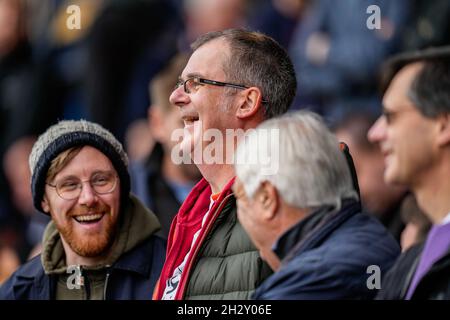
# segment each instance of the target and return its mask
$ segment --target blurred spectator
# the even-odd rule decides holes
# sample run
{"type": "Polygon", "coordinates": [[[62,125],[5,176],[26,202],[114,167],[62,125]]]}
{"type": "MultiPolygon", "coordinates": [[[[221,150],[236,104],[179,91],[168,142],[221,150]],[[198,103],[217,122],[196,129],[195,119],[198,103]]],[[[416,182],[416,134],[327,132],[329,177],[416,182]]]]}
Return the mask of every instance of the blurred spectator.
{"type": "Polygon", "coordinates": [[[27,176],[27,156],[31,148],[30,143],[22,141],[16,147],[13,142],[24,134],[23,128],[29,126],[31,119],[29,109],[32,101],[33,67],[31,56],[31,49],[27,37],[25,26],[26,10],[25,1],[17,0],[2,0],[0,4],[0,164],[0,237],[7,247],[16,250],[21,260],[25,261],[30,249],[36,242],[26,237],[29,221],[34,210],[30,210],[28,193],[26,189],[29,185],[29,173],[27,176]]]}
{"type": "Polygon", "coordinates": [[[35,210],[33,204],[31,192],[29,186],[31,182],[28,160],[33,145],[36,139],[30,137],[26,137],[16,141],[16,142],[4,156],[3,162],[3,166],[7,178],[11,187],[12,193],[12,199],[15,206],[23,214],[28,217],[34,214],[35,210]]]}
{"type": "Polygon", "coordinates": [[[175,53],[177,49],[177,41],[182,25],[181,14],[171,0],[142,1],[138,0],[110,0],[100,13],[93,25],[88,37],[88,51],[86,77],[88,108],[91,119],[109,129],[120,141],[124,141],[126,129],[136,119],[146,117],[146,108],[149,104],[147,89],[148,82],[164,65],[175,53]]]}
{"type": "Polygon", "coordinates": [[[24,31],[23,8],[24,3],[20,0],[3,0],[0,4],[0,56],[3,57],[8,54],[12,52],[20,43],[25,35],[24,31]]]}
{"type": "Polygon", "coordinates": [[[272,37],[280,43],[283,47],[287,48],[289,44],[298,19],[307,1],[303,0],[229,0],[225,1],[217,0],[184,0],[184,14],[186,22],[186,33],[181,40],[181,50],[189,50],[189,44],[202,34],[211,31],[216,31],[231,28],[240,28],[245,27],[251,30],[256,30],[264,33],[272,37]]]}
{"type": "Polygon", "coordinates": [[[238,218],[261,254],[275,272],[257,288],[253,299],[369,299],[377,293],[367,287],[367,266],[378,265],[382,272],[388,270],[400,252],[398,244],[383,226],[374,218],[361,213],[361,208],[347,162],[334,135],[327,129],[320,117],[310,112],[301,111],[281,118],[266,121],[251,134],[246,142],[239,145],[236,157],[236,181],[233,188],[237,198],[238,218]],[[265,155],[270,159],[278,159],[277,173],[267,174],[267,167],[272,168],[274,162],[263,165],[264,161],[249,162],[251,154],[265,155]],[[280,147],[276,148],[264,138],[263,132],[271,132],[278,129],[280,147]]]}
{"type": "MultiPolygon", "coordinates": [[[[0,156],[2,156],[9,144],[17,138],[16,127],[21,126],[23,122],[27,122],[28,116],[27,112],[29,105],[28,99],[31,94],[32,73],[31,50],[26,35],[25,30],[24,1],[18,0],[4,0],[0,2],[0,156]]],[[[3,174],[0,174],[0,194],[5,194],[4,183],[3,174]]]]}
{"type": "Polygon", "coordinates": [[[255,0],[250,1],[251,5],[248,11],[248,25],[250,29],[257,30],[266,34],[272,37],[280,43],[283,47],[288,48],[296,25],[302,14],[305,8],[312,1],[308,0],[255,0]]]}
{"type": "Polygon", "coordinates": [[[363,208],[371,214],[375,215],[392,234],[400,242],[400,236],[404,226],[400,214],[400,206],[405,192],[405,188],[400,186],[394,186],[386,184],[383,179],[384,163],[383,155],[378,145],[370,142],[367,138],[367,132],[375,121],[376,117],[364,112],[355,112],[347,116],[340,122],[335,125],[334,131],[339,141],[345,142],[348,146],[352,155],[357,174],[363,208]]]}
{"type": "Polygon", "coordinates": [[[152,104],[148,109],[148,126],[156,143],[150,155],[143,161],[138,161],[131,164],[130,169],[132,185],[132,190],[157,216],[162,226],[158,234],[167,240],[171,222],[188,194],[201,177],[197,167],[193,164],[175,164],[172,158],[172,153],[177,151],[178,142],[172,139],[172,133],[176,130],[184,127],[178,107],[169,103],[169,97],[178,80],[188,60],[188,55],[180,54],[172,59],[168,66],[153,79],[150,84],[150,93],[152,104]]]}
{"type": "Polygon", "coordinates": [[[385,57],[398,49],[401,29],[405,25],[410,2],[402,0],[397,1],[381,0],[348,0],[344,1],[322,0],[315,0],[302,17],[293,38],[290,50],[298,78],[298,88],[297,97],[293,104],[294,108],[303,108],[307,107],[325,116],[331,122],[338,121],[347,113],[364,108],[369,111],[377,110],[380,103],[376,93],[375,82],[379,66],[385,57]],[[372,30],[367,27],[367,21],[371,15],[365,12],[370,5],[376,5],[380,8],[381,28],[372,30]]]}
{"type": "MultiPolygon", "coordinates": [[[[12,200],[14,207],[21,216],[16,220],[20,221],[21,225],[18,229],[19,235],[22,239],[18,239],[16,243],[16,249],[20,256],[22,261],[27,261],[31,249],[39,246],[46,226],[50,219],[46,216],[41,214],[34,208],[32,196],[30,188],[31,178],[28,160],[35,138],[29,137],[25,137],[16,141],[8,150],[4,156],[3,162],[3,166],[11,191],[12,200]]],[[[39,252],[36,248],[34,253],[39,252]]]]}
{"type": "Polygon", "coordinates": [[[2,246],[1,242],[0,245],[0,287],[3,283],[3,282],[7,280],[19,266],[20,265],[20,261],[17,255],[14,250],[6,246],[2,246]]]}
{"type": "Polygon", "coordinates": [[[184,0],[184,11],[186,22],[186,31],[185,48],[189,50],[189,44],[201,35],[211,31],[218,31],[231,28],[243,27],[246,25],[247,11],[249,3],[249,0],[229,0],[225,1],[221,0],[184,0]]]}
{"type": "Polygon", "coordinates": [[[149,124],[147,119],[140,118],[132,122],[128,127],[125,136],[125,145],[130,162],[141,161],[145,161],[145,160],[153,149],[155,142],[150,129],[149,124]]]}
{"type": "Polygon", "coordinates": [[[401,242],[402,252],[404,252],[415,245],[423,242],[426,238],[429,230],[431,226],[431,223],[427,216],[425,215],[419,207],[413,194],[408,194],[402,203],[401,210],[401,214],[402,220],[405,225],[405,227],[401,235],[401,242]]]}
{"type": "Polygon", "coordinates": [[[407,186],[415,196],[419,206],[430,220],[432,225],[424,244],[416,245],[403,254],[385,277],[379,298],[390,299],[450,299],[450,202],[448,196],[450,192],[450,46],[401,54],[388,62],[384,74],[384,85],[386,89],[383,99],[383,114],[371,128],[368,135],[370,140],[379,144],[385,159],[384,179],[387,183],[407,186]]]}
{"type": "Polygon", "coordinates": [[[432,1],[422,0],[411,0],[410,4],[411,12],[411,17],[408,24],[406,26],[403,35],[402,50],[408,50],[421,49],[432,46],[450,45],[450,2],[447,0],[436,0],[432,1]]]}
{"type": "MultiPolygon", "coordinates": [[[[88,58],[87,51],[89,41],[88,36],[91,29],[103,7],[107,4],[110,0],[49,0],[50,4],[37,11],[37,16],[30,14],[32,26],[40,31],[35,31],[33,41],[33,57],[36,66],[34,77],[33,100],[29,112],[33,120],[30,126],[26,128],[26,133],[36,135],[40,134],[53,124],[62,119],[72,119],[91,118],[87,108],[86,85],[86,80],[88,68],[87,63],[88,58]],[[69,5],[76,5],[80,7],[81,29],[67,29],[67,20],[69,16],[67,9],[69,5]],[[44,9],[48,12],[43,13],[44,9]]],[[[34,6],[39,5],[32,1],[34,6]]]]}

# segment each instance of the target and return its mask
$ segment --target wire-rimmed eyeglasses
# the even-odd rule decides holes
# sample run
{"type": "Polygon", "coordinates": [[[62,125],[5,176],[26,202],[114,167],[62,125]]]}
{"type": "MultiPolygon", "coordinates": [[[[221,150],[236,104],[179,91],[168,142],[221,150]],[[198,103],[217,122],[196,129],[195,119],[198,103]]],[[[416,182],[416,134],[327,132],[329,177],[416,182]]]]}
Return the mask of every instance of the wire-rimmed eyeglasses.
{"type": "Polygon", "coordinates": [[[116,174],[112,172],[97,172],[92,176],[90,180],[82,181],[75,177],[69,177],[55,183],[56,184],[46,183],[46,184],[56,189],[56,193],[64,200],[73,200],[79,197],[81,193],[83,187],[83,183],[88,182],[95,193],[101,195],[111,193],[115,190],[117,183],[118,178],[116,174]]]}

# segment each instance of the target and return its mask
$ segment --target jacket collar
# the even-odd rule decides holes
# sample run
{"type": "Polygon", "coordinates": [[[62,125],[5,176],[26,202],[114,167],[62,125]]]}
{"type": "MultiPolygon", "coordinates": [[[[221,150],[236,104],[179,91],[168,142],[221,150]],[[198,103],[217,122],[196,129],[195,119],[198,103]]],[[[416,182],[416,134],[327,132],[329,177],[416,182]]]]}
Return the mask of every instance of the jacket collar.
{"type": "MultiPolygon", "coordinates": [[[[34,258],[18,271],[16,277],[17,279],[14,285],[13,291],[31,290],[30,296],[34,300],[49,300],[54,299],[56,282],[56,275],[48,275],[44,272],[39,255],[34,258]]],[[[148,277],[151,271],[151,267],[154,263],[148,263],[149,257],[153,256],[152,252],[153,248],[151,241],[147,241],[120,257],[116,263],[110,269],[123,270],[130,272],[134,272],[144,277],[148,277]]]]}
{"type": "MultiPolygon", "coordinates": [[[[119,228],[116,234],[116,240],[112,246],[110,255],[100,265],[93,267],[88,267],[85,269],[101,269],[118,264],[121,268],[146,274],[147,270],[140,269],[146,264],[141,262],[147,259],[133,258],[133,254],[140,254],[140,251],[133,250],[146,240],[150,236],[160,229],[160,225],[157,219],[134,195],[130,194],[129,202],[125,210],[119,223],[119,228]]],[[[65,255],[61,240],[60,235],[53,222],[50,222],[46,230],[46,234],[44,237],[44,248],[41,257],[42,266],[47,274],[61,274],[66,273],[67,268],[65,260],[65,255]]]]}
{"type": "MultiPolygon", "coordinates": [[[[149,255],[152,256],[152,244],[149,240],[140,245],[121,256],[111,268],[112,269],[131,271],[147,276],[150,270],[151,264],[148,264],[148,259],[149,255]]],[[[31,260],[20,269],[17,274],[17,277],[24,280],[36,282],[37,287],[46,287],[45,281],[43,281],[45,274],[41,262],[41,256],[39,255],[31,260]]]]}
{"type": "MultiPolygon", "coordinates": [[[[419,282],[411,297],[411,299],[417,298],[417,293],[420,293],[423,288],[427,288],[430,282],[433,284],[438,274],[448,274],[450,267],[450,247],[443,256],[433,263],[431,267],[419,282]]],[[[416,256],[411,268],[410,268],[405,282],[401,292],[401,297],[404,299],[410,286],[415,273],[416,273],[425,244],[425,242],[420,244],[420,253],[416,256]]]]}
{"type": "Polygon", "coordinates": [[[151,271],[152,263],[148,263],[149,257],[153,257],[153,247],[151,241],[146,241],[137,247],[126,253],[120,257],[117,261],[110,269],[117,270],[121,270],[134,272],[139,274],[143,276],[148,276],[151,271]]]}
{"type": "Polygon", "coordinates": [[[345,221],[361,210],[360,202],[352,200],[343,200],[341,210],[335,210],[330,206],[321,207],[293,226],[282,235],[275,243],[272,249],[283,263],[290,261],[298,252],[313,248],[336,229],[345,221]]]}

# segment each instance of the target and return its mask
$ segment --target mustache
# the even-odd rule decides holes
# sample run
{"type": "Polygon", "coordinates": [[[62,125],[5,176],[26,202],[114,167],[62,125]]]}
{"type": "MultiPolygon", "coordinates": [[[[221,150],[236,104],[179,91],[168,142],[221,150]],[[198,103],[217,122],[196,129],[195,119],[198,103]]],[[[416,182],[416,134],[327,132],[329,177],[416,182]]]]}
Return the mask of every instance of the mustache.
{"type": "Polygon", "coordinates": [[[107,213],[110,211],[110,207],[104,204],[97,204],[91,207],[82,206],[78,206],[71,210],[68,214],[69,217],[73,217],[91,214],[102,213],[107,213]]]}

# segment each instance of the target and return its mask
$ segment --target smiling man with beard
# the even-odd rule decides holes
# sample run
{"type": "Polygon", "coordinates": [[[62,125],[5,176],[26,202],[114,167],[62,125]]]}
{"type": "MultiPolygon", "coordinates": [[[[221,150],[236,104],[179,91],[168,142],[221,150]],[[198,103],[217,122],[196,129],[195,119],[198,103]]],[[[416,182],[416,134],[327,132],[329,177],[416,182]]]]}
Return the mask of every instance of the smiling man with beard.
{"type": "Polygon", "coordinates": [[[130,193],[130,180],[127,168],[128,160],[122,146],[109,131],[96,124],[82,120],[80,121],[62,121],[48,129],[35,143],[29,159],[32,180],[31,184],[34,204],[37,209],[51,216],[52,220],[47,227],[44,236],[42,254],[23,265],[0,289],[0,299],[65,299],[88,300],[113,299],[151,299],[149,292],[152,291],[163,264],[165,242],[153,234],[160,228],[157,218],[141,204],[139,200],[130,193]]]}

